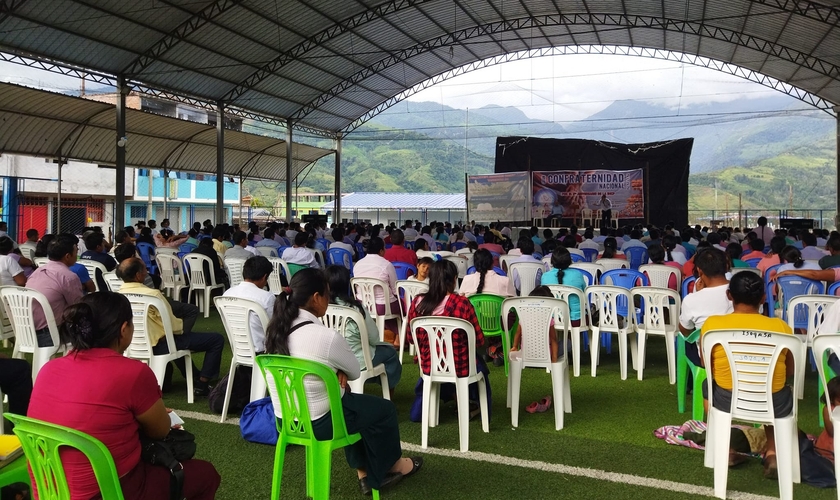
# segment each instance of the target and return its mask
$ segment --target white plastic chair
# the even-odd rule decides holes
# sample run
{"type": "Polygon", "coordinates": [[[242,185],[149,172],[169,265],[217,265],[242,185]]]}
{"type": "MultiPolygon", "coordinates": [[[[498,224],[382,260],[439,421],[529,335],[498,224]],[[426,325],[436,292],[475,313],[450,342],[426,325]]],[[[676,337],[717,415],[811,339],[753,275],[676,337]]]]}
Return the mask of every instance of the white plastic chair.
{"type": "Polygon", "coordinates": [[[468,386],[477,381],[483,433],[489,433],[489,418],[486,391],[486,383],[483,373],[476,371],[475,350],[475,333],[473,325],[467,321],[459,318],[437,317],[420,317],[412,320],[410,325],[415,345],[419,346],[418,333],[421,329],[425,331],[428,339],[430,356],[430,374],[421,373],[423,385],[421,447],[428,448],[428,429],[439,424],[439,385],[443,383],[455,383],[458,409],[460,452],[469,451],[469,405],[468,386]],[[467,342],[469,371],[466,377],[457,377],[453,351],[453,333],[458,330],[463,331],[467,342]]]}
{"type": "Polygon", "coordinates": [[[225,269],[229,278],[230,286],[233,287],[239,284],[243,281],[242,270],[246,259],[230,258],[225,260],[225,269]]]}
{"type": "Polygon", "coordinates": [[[55,355],[66,350],[66,346],[61,344],[57,327],[52,309],[45,296],[40,292],[28,288],[9,286],[0,287],[0,296],[2,300],[6,315],[9,319],[14,330],[15,342],[12,358],[25,359],[23,354],[28,353],[33,354],[32,365],[32,379],[34,383],[40,369],[55,355]],[[53,345],[48,347],[39,347],[37,339],[34,315],[34,306],[36,302],[42,309],[46,319],[53,345]]]}
{"type": "Polygon", "coordinates": [[[102,276],[104,278],[105,273],[108,273],[107,269],[104,265],[99,262],[87,259],[79,259],[77,263],[81,264],[88,272],[95,285],[95,291],[105,291],[100,289],[98,276],[102,276]]]}
{"type": "Polygon", "coordinates": [[[575,262],[570,265],[571,269],[572,268],[580,269],[588,272],[593,278],[595,283],[599,283],[601,274],[603,274],[607,269],[597,263],[579,262],[575,262]]]}
{"type": "Polygon", "coordinates": [[[330,305],[321,320],[325,326],[334,330],[346,338],[348,322],[352,320],[358,326],[364,362],[359,378],[348,381],[351,391],[358,394],[364,394],[364,386],[367,380],[379,378],[384,399],[390,399],[390,390],[384,364],[373,365],[370,349],[368,333],[364,319],[358,310],[353,308],[335,305],[330,305]]]}
{"type": "MultiPolygon", "coordinates": [[[[796,332],[797,326],[801,328],[803,319],[807,321],[805,329],[807,334],[803,335],[795,335],[805,343],[806,349],[812,348],[814,339],[820,326],[823,322],[827,311],[837,300],[840,300],[840,296],[813,294],[815,295],[806,295],[796,296],[791,299],[788,304],[786,318],[787,324],[796,332]]],[[[803,399],[804,395],[804,383],[802,387],[803,391],[796,395],[799,399],[803,399]]],[[[804,377],[805,364],[802,367],[804,377]]],[[[815,357],[816,360],[820,359],[815,357]]]]}
{"type": "Polygon", "coordinates": [[[639,267],[639,271],[647,275],[651,286],[661,288],[679,289],[682,281],[682,274],[680,270],[671,266],[660,264],[646,264],[639,267]],[[674,278],[675,288],[669,286],[672,275],[674,278]]]}
{"type": "Polygon", "coordinates": [[[595,262],[603,267],[605,271],[617,269],[629,269],[629,261],[621,259],[605,258],[600,258],[595,262]]]}
{"type": "Polygon", "coordinates": [[[156,255],[160,253],[165,253],[165,254],[177,256],[178,250],[179,252],[178,248],[166,247],[156,247],[155,249],[155,253],[156,255]]]}
{"type": "Polygon", "coordinates": [[[107,272],[103,274],[103,278],[107,286],[109,291],[118,293],[124,281],[118,277],[115,272],[107,272]]]}
{"type": "Polygon", "coordinates": [[[285,277],[288,284],[291,274],[287,262],[277,257],[268,257],[268,260],[272,263],[273,271],[269,276],[268,284],[269,286],[269,290],[275,295],[282,293],[284,285],[281,277],[285,277]]]}
{"type": "Polygon", "coordinates": [[[595,221],[593,217],[593,210],[588,208],[581,209],[581,227],[593,226],[595,225],[595,221]]]}
{"type": "Polygon", "coordinates": [[[600,354],[600,333],[604,332],[617,334],[619,342],[620,369],[622,381],[627,379],[627,366],[628,336],[630,343],[630,351],[633,369],[636,369],[636,362],[637,348],[635,335],[630,335],[633,329],[631,316],[634,311],[632,299],[630,295],[630,291],[626,288],[608,285],[596,285],[585,288],[590,303],[594,305],[599,314],[598,325],[592,325],[590,343],[591,365],[591,375],[595,377],[600,354]],[[619,316],[618,304],[622,301],[627,305],[627,316],[619,316]]]}
{"type": "MultiPolygon", "coordinates": [[[[427,293],[429,289],[429,285],[423,282],[412,280],[397,280],[397,286],[398,294],[401,299],[400,305],[401,309],[402,327],[400,330],[400,344],[399,359],[402,364],[405,342],[409,327],[407,319],[410,307],[416,296],[427,293]]],[[[414,344],[410,344],[410,354],[414,354],[414,344]]]]}
{"type": "Polygon", "coordinates": [[[182,261],[175,255],[163,252],[157,252],[155,257],[161,276],[163,290],[172,300],[180,300],[181,294],[181,290],[187,287],[182,261]]]}
{"type": "Polygon", "coordinates": [[[131,304],[133,315],[134,332],[131,343],[124,353],[126,357],[143,361],[147,363],[154,373],[162,390],[167,364],[171,361],[184,357],[187,384],[187,393],[188,403],[192,404],[194,400],[193,373],[190,350],[177,350],[175,346],[173,329],[168,311],[168,306],[160,298],[139,294],[125,293],[131,304]],[[165,342],[169,353],[158,355],[153,352],[153,345],[148,326],[148,318],[152,307],[156,309],[162,321],[165,334],[158,342],[165,342]]]}
{"type": "Polygon", "coordinates": [[[224,284],[217,284],[212,261],[207,256],[195,253],[191,253],[184,256],[184,262],[186,267],[188,267],[190,279],[188,297],[189,303],[194,295],[196,304],[204,314],[205,318],[209,317],[212,291],[217,289],[224,290],[224,284]],[[205,263],[209,270],[210,283],[206,282],[208,277],[204,272],[205,263]]]}
{"type": "Polygon", "coordinates": [[[732,268],[730,272],[733,276],[738,273],[741,272],[751,272],[755,274],[760,277],[764,276],[761,270],[757,268],[747,267],[739,267],[737,268],[732,268]]]}
{"type": "Polygon", "coordinates": [[[316,249],[307,248],[308,251],[313,254],[314,257],[320,268],[323,269],[326,267],[324,254],[320,251],[316,249]]]}
{"type": "Polygon", "coordinates": [[[503,271],[509,275],[509,265],[515,260],[520,257],[516,255],[501,255],[499,258],[499,266],[503,271]]]}
{"type": "Polygon", "coordinates": [[[580,375],[582,332],[591,330],[590,309],[586,293],[575,287],[564,285],[547,285],[556,299],[560,299],[570,304],[570,296],[576,296],[580,302],[581,313],[580,326],[569,326],[570,332],[573,356],[573,371],[575,378],[580,375]]]}
{"type": "Polygon", "coordinates": [[[516,312],[521,330],[521,350],[509,352],[510,367],[508,383],[507,405],[511,410],[511,425],[518,428],[521,380],[523,368],[543,368],[551,374],[555,422],[555,430],[561,430],[564,425],[564,413],[571,413],[570,381],[567,356],[569,333],[569,306],[564,300],[554,298],[534,297],[507,298],[502,305],[502,319],[505,331],[510,331],[508,320],[511,310],[516,312]],[[558,341],[558,361],[552,363],[549,339],[552,319],[554,322],[554,329],[560,332],[561,337],[558,341]]]}
{"type": "MultiPolygon", "coordinates": [[[[823,363],[824,356],[828,355],[832,351],[836,354],[840,354],[840,334],[823,334],[814,338],[812,349],[817,362],[817,368],[822,386],[826,404],[829,409],[829,418],[830,418],[835,430],[840,430],[840,407],[834,407],[828,389],[829,374],[825,373],[825,367],[823,363]]],[[[840,432],[834,432],[834,455],[837,456],[840,451],[840,432]]],[[[835,477],[840,477],[840,463],[836,459],[834,463],[835,473],[835,477]]],[[[840,489],[838,489],[838,499],[840,500],[840,489]]]]}
{"type": "MultiPolygon", "coordinates": [[[[0,302],[0,340],[2,340],[3,346],[4,348],[8,348],[8,343],[9,339],[14,338],[14,329],[12,323],[10,319],[7,315],[5,309],[0,302]]],[[[5,287],[0,286],[0,290],[5,287]]],[[[0,428],[0,434],[2,431],[0,428]]]]}
{"type": "Polygon", "coordinates": [[[458,271],[458,278],[463,279],[466,275],[467,270],[469,266],[467,266],[468,261],[466,257],[462,256],[452,255],[444,257],[444,259],[454,263],[458,271]]]}
{"type": "Polygon", "coordinates": [[[665,337],[669,379],[671,385],[676,384],[676,355],[675,350],[676,336],[678,329],[681,301],[679,293],[669,288],[641,286],[630,289],[632,299],[631,304],[635,303],[637,297],[641,300],[642,308],[642,324],[638,323],[636,314],[632,314],[638,339],[637,374],[638,380],[643,380],[643,372],[645,365],[647,335],[657,335],[665,337]],[[666,322],[665,311],[668,311],[668,317],[666,322]]]}
{"type": "Polygon", "coordinates": [[[529,295],[540,283],[540,279],[544,271],[544,265],[540,262],[535,261],[533,262],[515,262],[510,264],[508,272],[508,277],[511,283],[515,284],[516,278],[519,277],[519,295],[524,297],[529,295]]]}
{"type": "Polygon", "coordinates": [[[277,258],[278,256],[277,250],[275,248],[268,246],[256,246],[255,249],[262,255],[266,257],[273,257],[277,258]]]}
{"type": "MultiPolygon", "coordinates": [[[[403,329],[403,321],[400,310],[392,310],[390,301],[391,295],[388,283],[374,278],[351,278],[351,288],[355,296],[362,304],[365,309],[371,316],[376,321],[380,339],[385,339],[385,322],[388,320],[396,320],[398,329],[395,333],[402,336],[400,333],[403,329]],[[377,314],[377,305],[375,299],[377,289],[385,297],[384,314],[377,314]]],[[[400,360],[404,351],[404,338],[400,339],[400,360]]]]}
{"type": "Polygon", "coordinates": [[[459,256],[465,257],[467,260],[467,270],[469,267],[473,267],[474,263],[474,252],[468,248],[464,248],[456,251],[455,254],[459,256]]]}
{"type": "Polygon", "coordinates": [[[251,314],[256,315],[262,326],[264,332],[266,331],[269,321],[264,308],[256,302],[249,299],[234,297],[219,296],[214,299],[215,305],[221,316],[231,347],[232,354],[231,363],[220,422],[224,423],[227,416],[231,394],[237,366],[248,366],[252,367],[250,401],[254,401],[265,396],[266,392],[265,380],[254,361],[256,355],[251,330],[251,314]]]}
{"type": "MultiPolygon", "coordinates": [[[[804,344],[792,335],[751,330],[717,330],[704,333],[702,344],[704,360],[712,360],[712,348],[719,346],[724,349],[729,363],[733,386],[730,412],[721,411],[714,407],[713,399],[714,391],[709,391],[709,409],[704,466],[714,469],[714,495],[725,500],[729,462],[729,447],[732,421],[737,420],[774,426],[780,499],[793,500],[793,482],[800,482],[800,469],[797,420],[798,399],[794,397],[792,411],[787,417],[775,417],[773,401],[773,377],[777,361],[786,349],[790,351],[796,368],[795,372],[793,393],[797,395],[799,386],[803,383],[802,371],[797,368],[806,361],[804,344]]],[[[707,383],[713,388],[714,369],[707,369],[707,383]]]]}
{"type": "Polygon", "coordinates": [[[47,264],[50,260],[46,257],[36,257],[32,259],[36,266],[40,267],[47,264]]]}

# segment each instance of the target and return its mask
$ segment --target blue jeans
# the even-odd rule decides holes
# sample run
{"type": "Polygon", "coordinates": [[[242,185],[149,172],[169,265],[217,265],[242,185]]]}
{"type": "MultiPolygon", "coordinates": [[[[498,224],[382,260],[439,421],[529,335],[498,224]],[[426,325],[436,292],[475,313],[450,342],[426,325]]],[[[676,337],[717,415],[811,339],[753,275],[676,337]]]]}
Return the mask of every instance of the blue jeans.
{"type": "MultiPolygon", "coordinates": [[[[398,352],[392,345],[376,345],[372,360],[372,364],[375,366],[381,363],[384,365],[388,381],[388,385],[390,389],[394,389],[400,380],[402,372],[402,365],[399,361],[398,352]]],[[[379,378],[374,379],[369,379],[368,382],[379,382],[379,378]]]]}

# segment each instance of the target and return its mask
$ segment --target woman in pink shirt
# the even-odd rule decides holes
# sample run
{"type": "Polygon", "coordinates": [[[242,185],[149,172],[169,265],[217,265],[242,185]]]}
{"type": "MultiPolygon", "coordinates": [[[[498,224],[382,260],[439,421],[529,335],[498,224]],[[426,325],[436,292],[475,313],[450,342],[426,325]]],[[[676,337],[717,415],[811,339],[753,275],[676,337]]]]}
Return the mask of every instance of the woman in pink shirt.
{"type": "Polygon", "coordinates": [[[474,253],[474,261],[475,273],[465,276],[459,289],[460,294],[468,296],[481,293],[498,295],[505,297],[512,297],[516,295],[514,285],[508,277],[497,274],[493,269],[494,260],[492,255],[488,249],[480,249],[474,253]]]}
{"type": "MultiPolygon", "coordinates": [[[[169,434],[171,424],[154,372],[144,363],[123,356],[133,337],[132,309],[128,299],[123,295],[111,292],[98,292],[86,296],[64,311],[60,335],[72,342],[73,350],[67,355],[50,361],[41,370],[34,386],[28,411],[29,417],[75,429],[100,440],[109,450],[114,460],[124,498],[128,500],[156,500],[170,497],[170,473],[167,468],[141,461],[141,433],[153,439],[161,439],[169,434]]],[[[88,499],[96,497],[100,494],[97,482],[87,458],[79,451],[68,449],[60,453],[72,499],[88,499]]],[[[192,500],[213,500],[221,478],[211,463],[199,460],[187,460],[182,463],[185,474],[183,496],[192,500]]]]}
{"type": "MultiPolygon", "coordinates": [[[[504,255],[506,253],[503,247],[498,243],[495,235],[492,232],[488,231],[484,234],[485,241],[483,244],[479,245],[479,249],[485,249],[489,251],[500,255],[504,255]]],[[[499,266],[498,258],[494,258],[494,265],[499,266]]]]}
{"type": "MultiPolygon", "coordinates": [[[[777,236],[771,239],[770,242],[771,251],[755,266],[762,271],[762,274],[766,274],[767,269],[773,266],[781,263],[779,255],[786,245],[785,238],[777,236]]],[[[770,275],[770,279],[774,278],[770,275]]]]}

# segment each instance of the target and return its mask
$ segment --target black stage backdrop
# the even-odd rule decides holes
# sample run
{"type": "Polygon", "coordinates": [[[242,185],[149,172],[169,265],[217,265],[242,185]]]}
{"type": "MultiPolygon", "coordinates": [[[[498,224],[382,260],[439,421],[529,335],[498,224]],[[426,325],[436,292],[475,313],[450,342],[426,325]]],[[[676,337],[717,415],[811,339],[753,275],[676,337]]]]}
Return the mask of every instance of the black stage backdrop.
{"type": "Polygon", "coordinates": [[[690,155],[693,145],[693,138],[642,144],[625,144],[579,139],[556,139],[521,137],[497,137],[495,168],[495,173],[568,170],[632,170],[641,168],[644,172],[644,190],[647,221],[622,219],[622,223],[650,222],[660,227],[673,220],[679,229],[687,224],[688,184],[690,155]]]}

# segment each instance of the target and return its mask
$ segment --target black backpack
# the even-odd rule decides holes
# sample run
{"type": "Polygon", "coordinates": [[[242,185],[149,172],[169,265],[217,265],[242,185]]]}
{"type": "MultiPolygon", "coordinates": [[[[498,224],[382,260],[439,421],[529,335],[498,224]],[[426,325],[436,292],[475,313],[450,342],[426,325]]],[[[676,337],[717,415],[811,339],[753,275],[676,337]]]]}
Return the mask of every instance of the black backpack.
{"type": "MultiPolygon", "coordinates": [[[[250,401],[252,367],[246,366],[238,366],[234,377],[228,410],[229,413],[240,413],[250,401]]],[[[210,410],[214,413],[221,415],[225,396],[229,380],[229,375],[225,375],[216,385],[211,391],[208,397],[208,402],[210,410]]]]}

